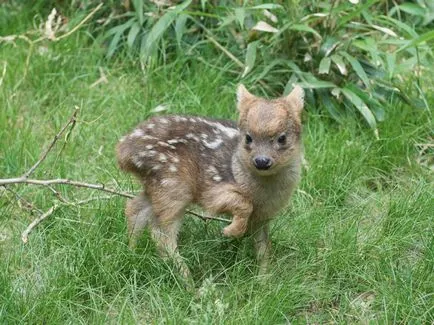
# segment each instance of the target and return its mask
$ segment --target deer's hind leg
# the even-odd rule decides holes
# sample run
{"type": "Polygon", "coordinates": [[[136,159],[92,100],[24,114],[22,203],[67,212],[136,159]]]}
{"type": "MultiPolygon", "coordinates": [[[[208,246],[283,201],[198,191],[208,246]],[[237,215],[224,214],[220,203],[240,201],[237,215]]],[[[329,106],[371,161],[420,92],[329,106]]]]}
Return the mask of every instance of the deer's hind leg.
{"type": "Polygon", "coordinates": [[[141,193],[136,197],[127,201],[125,212],[127,224],[129,243],[129,248],[135,248],[137,244],[138,239],[142,234],[145,228],[153,218],[153,212],[151,203],[145,194],[141,193]]]}
{"type": "Polygon", "coordinates": [[[160,190],[152,192],[151,198],[154,214],[150,227],[151,233],[153,238],[156,243],[158,251],[163,258],[169,258],[173,260],[184,278],[189,278],[190,272],[178,250],[177,240],[179,231],[182,223],[182,219],[187,205],[191,203],[192,197],[188,188],[178,181],[175,186],[165,191],[160,190]]]}

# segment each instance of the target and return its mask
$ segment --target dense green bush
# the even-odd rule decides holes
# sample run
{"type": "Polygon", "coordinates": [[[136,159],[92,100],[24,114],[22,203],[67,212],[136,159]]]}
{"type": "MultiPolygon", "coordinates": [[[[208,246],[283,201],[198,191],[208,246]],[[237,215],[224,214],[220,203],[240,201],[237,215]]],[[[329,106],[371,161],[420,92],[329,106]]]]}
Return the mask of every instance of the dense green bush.
{"type": "MultiPolygon", "coordinates": [[[[396,99],[402,100],[416,109],[427,108],[427,102],[419,78],[426,70],[433,55],[430,43],[434,38],[434,2],[427,0],[404,1],[370,0],[299,1],[293,0],[266,3],[259,1],[176,1],[112,0],[105,3],[93,20],[89,29],[98,40],[102,40],[108,59],[125,52],[141,61],[141,67],[150,68],[181,58],[188,60],[199,60],[233,75],[235,83],[241,81],[253,86],[259,84],[262,91],[271,95],[290,92],[295,82],[305,88],[307,101],[311,110],[326,110],[335,120],[342,121],[346,117],[362,116],[376,133],[377,122],[386,119],[387,107],[394,104],[396,99]]],[[[40,16],[48,15],[50,8],[56,7],[64,14],[80,19],[100,2],[92,0],[78,0],[66,3],[59,0],[39,0],[34,4],[40,16]]]]}
{"type": "Polygon", "coordinates": [[[425,107],[423,93],[416,81],[432,53],[427,41],[434,39],[434,33],[428,29],[433,26],[434,6],[431,1],[403,2],[398,3],[381,0],[357,1],[316,1],[304,2],[293,0],[277,3],[263,3],[255,5],[245,1],[243,6],[230,1],[185,1],[174,6],[158,6],[152,1],[134,0],[130,9],[105,33],[108,58],[122,48],[136,54],[148,65],[158,64],[163,60],[170,60],[179,55],[201,56],[201,48],[211,45],[223,53],[238,66],[238,78],[250,84],[259,83],[274,90],[289,92],[293,84],[299,82],[307,91],[307,98],[312,107],[324,107],[335,119],[340,120],[343,112],[359,111],[372,128],[376,130],[376,122],[384,119],[385,113],[384,108],[391,96],[398,96],[415,107],[425,107]]]}

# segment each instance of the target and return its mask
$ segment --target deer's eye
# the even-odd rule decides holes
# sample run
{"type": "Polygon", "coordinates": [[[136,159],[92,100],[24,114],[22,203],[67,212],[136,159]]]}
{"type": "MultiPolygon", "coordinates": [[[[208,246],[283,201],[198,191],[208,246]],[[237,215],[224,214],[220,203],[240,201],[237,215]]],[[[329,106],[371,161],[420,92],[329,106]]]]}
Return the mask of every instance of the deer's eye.
{"type": "Polygon", "coordinates": [[[248,134],[246,134],[245,138],[245,142],[247,145],[251,144],[253,140],[251,136],[248,134]]]}
{"type": "Polygon", "coordinates": [[[277,140],[279,144],[283,145],[284,144],[285,144],[287,139],[286,136],[287,135],[283,135],[279,136],[277,140]]]}

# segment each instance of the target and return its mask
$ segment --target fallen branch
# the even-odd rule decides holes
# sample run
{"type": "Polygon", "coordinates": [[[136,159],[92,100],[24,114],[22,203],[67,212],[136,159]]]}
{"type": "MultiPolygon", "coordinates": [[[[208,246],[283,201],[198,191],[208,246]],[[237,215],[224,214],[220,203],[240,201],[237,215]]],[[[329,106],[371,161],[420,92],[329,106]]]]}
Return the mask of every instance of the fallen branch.
{"type": "Polygon", "coordinates": [[[31,231],[38,225],[43,221],[53,214],[58,209],[63,206],[78,206],[86,204],[93,201],[100,200],[109,199],[113,197],[114,196],[106,196],[104,197],[96,197],[83,200],[75,202],[67,202],[67,201],[57,204],[54,205],[48,210],[30,223],[26,229],[22,232],[21,238],[24,243],[28,243],[28,237],[31,231]]]}
{"type": "Polygon", "coordinates": [[[14,184],[19,184],[38,185],[42,186],[59,185],[68,185],[78,187],[93,189],[98,190],[117,195],[129,198],[133,198],[136,197],[132,194],[120,191],[115,190],[110,188],[107,188],[105,184],[97,184],[87,183],[79,181],[76,181],[68,179],[52,179],[46,180],[32,179],[28,179],[21,177],[18,178],[0,179],[0,186],[4,186],[14,184]]]}
{"type": "Polygon", "coordinates": [[[69,36],[75,32],[76,31],[93,16],[103,5],[103,3],[101,3],[96,7],[79,23],[71,30],[68,32],[54,39],[54,41],[58,41],[69,36]]]}

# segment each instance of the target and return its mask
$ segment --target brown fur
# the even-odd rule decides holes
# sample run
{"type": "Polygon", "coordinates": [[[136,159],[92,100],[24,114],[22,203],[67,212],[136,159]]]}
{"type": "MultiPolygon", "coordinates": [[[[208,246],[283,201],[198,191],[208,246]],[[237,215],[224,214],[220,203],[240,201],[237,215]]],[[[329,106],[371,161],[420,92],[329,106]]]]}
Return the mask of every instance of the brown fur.
{"type": "Polygon", "coordinates": [[[174,258],[184,275],[188,275],[188,269],[177,251],[177,237],[182,217],[187,206],[195,202],[210,214],[228,213],[234,217],[232,223],[223,230],[224,235],[239,237],[248,232],[253,234],[261,272],[265,271],[269,252],[268,221],[286,205],[300,177],[301,141],[301,113],[303,106],[303,91],[298,86],[286,97],[271,100],[255,97],[241,85],[237,92],[239,116],[238,126],[231,121],[210,119],[202,117],[172,115],[152,118],[139,125],[133,132],[121,139],[117,147],[118,162],[122,169],[134,173],[144,187],[144,192],[134,199],[128,201],[126,211],[130,244],[132,248],[146,226],[150,227],[153,238],[162,254],[174,258]]]}

